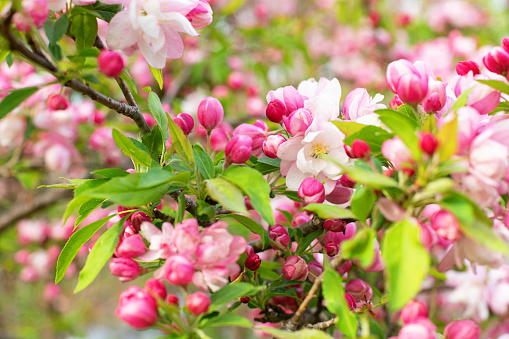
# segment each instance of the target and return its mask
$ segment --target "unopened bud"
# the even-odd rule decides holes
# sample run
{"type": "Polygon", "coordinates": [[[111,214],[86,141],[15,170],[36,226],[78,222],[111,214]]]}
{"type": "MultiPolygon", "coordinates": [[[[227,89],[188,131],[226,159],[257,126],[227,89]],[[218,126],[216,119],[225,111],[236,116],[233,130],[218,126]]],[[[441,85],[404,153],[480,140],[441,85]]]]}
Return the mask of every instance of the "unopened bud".
{"type": "Polygon", "coordinates": [[[252,254],[246,259],[244,264],[246,268],[252,271],[257,271],[261,264],[261,260],[260,257],[256,254],[252,254]]]}
{"type": "Polygon", "coordinates": [[[480,74],[480,70],[478,65],[476,62],[472,61],[461,61],[463,62],[458,62],[456,66],[456,71],[458,75],[462,76],[466,75],[471,71],[472,71],[474,76],[480,74]]]}
{"type": "Polygon", "coordinates": [[[224,115],[224,111],[220,101],[212,97],[207,97],[202,100],[198,108],[198,120],[205,129],[209,131],[215,128],[222,122],[224,115]]]}
{"type": "Polygon", "coordinates": [[[429,155],[432,155],[435,151],[438,146],[438,141],[436,137],[432,134],[427,132],[422,132],[419,138],[419,145],[422,151],[429,155]]]}
{"type": "Polygon", "coordinates": [[[322,183],[314,178],[308,177],[301,184],[298,191],[298,194],[305,204],[316,203],[320,203],[324,202],[325,198],[325,189],[322,183]]]}
{"type": "Polygon", "coordinates": [[[246,162],[251,157],[252,153],[252,139],[245,135],[236,135],[228,142],[225,148],[225,157],[232,163],[241,164],[246,162]]]}
{"type": "Polygon", "coordinates": [[[99,69],[102,73],[108,76],[116,78],[116,77],[120,76],[125,66],[124,58],[118,53],[113,51],[106,50],[102,50],[99,55],[97,60],[99,69]]]}

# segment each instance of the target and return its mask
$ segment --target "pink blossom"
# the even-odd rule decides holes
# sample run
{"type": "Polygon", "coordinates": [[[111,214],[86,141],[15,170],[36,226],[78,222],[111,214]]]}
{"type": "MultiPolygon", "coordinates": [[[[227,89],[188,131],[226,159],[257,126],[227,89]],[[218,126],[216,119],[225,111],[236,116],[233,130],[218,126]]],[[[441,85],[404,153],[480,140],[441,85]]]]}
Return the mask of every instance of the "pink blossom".
{"type": "Polygon", "coordinates": [[[153,261],[162,258],[166,258],[177,251],[173,245],[174,232],[175,233],[173,226],[169,223],[166,222],[162,224],[162,230],[159,229],[150,222],[144,222],[140,227],[145,239],[150,243],[149,250],[143,254],[139,256],[139,259],[143,261],[153,261]]]}
{"type": "Polygon", "coordinates": [[[415,163],[412,156],[411,152],[401,140],[398,136],[393,138],[385,141],[382,145],[382,153],[387,159],[393,163],[395,169],[399,170],[403,170],[405,168],[411,168],[415,163]]]}
{"type": "Polygon", "coordinates": [[[194,219],[185,219],[183,222],[176,225],[173,235],[173,243],[178,253],[185,254],[191,254],[195,252],[197,248],[200,241],[200,234],[198,226],[197,220],[193,218],[194,219]]]}
{"type": "Polygon", "coordinates": [[[378,103],[383,100],[384,96],[378,93],[372,98],[369,95],[366,89],[362,88],[357,88],[348,94],[344,101],[343,108],[343,113],[346,119],[356,122],[363,123],[372,119],[371,114],[375,114],[377,119],[377,115],[373,111],[380,109],[384,109],[387,107],[383,104],[378,103]]]}
{"type": "Polygon", "coordinates": [[[115,312],[116,316],[124,321],[136,329],[144,329],[153,325],[157,320],[158,314],[156,301],[149,293],[136,286],[132,286],[125,291],[121,293],[119,305],[115,312]]]}

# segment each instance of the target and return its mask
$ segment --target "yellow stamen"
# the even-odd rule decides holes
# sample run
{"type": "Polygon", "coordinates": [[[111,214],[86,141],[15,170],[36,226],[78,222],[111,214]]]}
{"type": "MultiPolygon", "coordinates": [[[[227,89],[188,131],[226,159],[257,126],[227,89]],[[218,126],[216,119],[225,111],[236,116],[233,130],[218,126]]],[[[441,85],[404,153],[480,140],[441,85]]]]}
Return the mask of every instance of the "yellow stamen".
{"type": "Polygon", "coordinates": [[[318,142],[320,143],[314,143],[310,152],[310,156],[316,158],[317,158],[322,154],[327,154],[329,151],[329,146],[324,144],[325,143],[318,142]]]}

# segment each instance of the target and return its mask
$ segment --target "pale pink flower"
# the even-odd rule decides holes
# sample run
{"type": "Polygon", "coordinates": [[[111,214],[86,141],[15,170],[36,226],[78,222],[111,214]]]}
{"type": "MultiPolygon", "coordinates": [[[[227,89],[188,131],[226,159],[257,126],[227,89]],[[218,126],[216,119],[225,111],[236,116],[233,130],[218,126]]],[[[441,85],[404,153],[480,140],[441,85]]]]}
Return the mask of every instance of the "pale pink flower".
{"type": "Polygon", "coordinates": [[[383,104],[378,103],[383,100],[384,96],[378,93],[372,98],[369,95],[366,89],[362,88],[357,88],[348,94],[343,105],[343,113],[346,119],[364,124],[365,121],[378,120],[378,115],[373,111],[380,109],[388,108],[383,104]],[[374,116],[370,115],[374,114],[374,116]]]}
{"type": "Polygon", "coordinates": [[[159,229],[150,222],[143,222],[140,227],[145,239],[150,243],[149,250],[143,254],[139,256],[139,260],[146,261],[153,261],[159,259],[166,258],[177,251],[173,245],[174,234],[175,232],[173,227],[170,223],[166,222],[162,224],[162,230],[159,229]]]}

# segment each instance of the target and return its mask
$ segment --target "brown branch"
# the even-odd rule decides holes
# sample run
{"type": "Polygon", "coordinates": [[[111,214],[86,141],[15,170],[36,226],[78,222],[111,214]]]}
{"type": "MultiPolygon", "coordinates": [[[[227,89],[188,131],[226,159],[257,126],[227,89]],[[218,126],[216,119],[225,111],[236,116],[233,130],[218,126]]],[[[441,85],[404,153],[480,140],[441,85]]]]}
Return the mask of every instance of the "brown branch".
{"type": "Polygon", "coordinates": [[[332,319],[314,324],[309,324],[305,327],[313,329],[324,330],[332,326],[337,322],[339,318],[337,317],[332,318],[332,319]]]}

